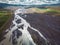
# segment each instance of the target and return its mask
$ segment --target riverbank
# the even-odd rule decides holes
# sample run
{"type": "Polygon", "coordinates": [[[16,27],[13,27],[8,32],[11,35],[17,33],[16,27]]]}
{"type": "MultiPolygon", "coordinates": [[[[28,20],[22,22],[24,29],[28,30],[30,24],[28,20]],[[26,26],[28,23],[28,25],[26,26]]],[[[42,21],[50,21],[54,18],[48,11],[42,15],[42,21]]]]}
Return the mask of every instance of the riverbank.
{"type": "MultiPolygon", "coordinates": [[[[60,16],[55,15],[53,16],[52,12],[50,15],[42,14],[35,13],[33,14],[26,14],[26,18],[23,17],[30,25],[40,31],[46,38],[47,40],[48,38],[49,43],[47,44],[56,45],[54,44],[60,45],[59,41],[60,43],[60,35],[59,37],[60,33],[60,16]]],[[[37,43],[37,45],[41,45],[39,44],[44,45],[46,44],[43,38],[41,38],[37,32],[29,28],[28,29],[31,35],[34,40],[35,43],[37,43]]]]}
{"type": "Polygon", "coordinates": [[[12,20],[14,16],[11,10],[4,9],[0,9],[0,42],[3,38],[3,35],[5,35],[5,30],[9,28],[12,22],[12,20]]]}

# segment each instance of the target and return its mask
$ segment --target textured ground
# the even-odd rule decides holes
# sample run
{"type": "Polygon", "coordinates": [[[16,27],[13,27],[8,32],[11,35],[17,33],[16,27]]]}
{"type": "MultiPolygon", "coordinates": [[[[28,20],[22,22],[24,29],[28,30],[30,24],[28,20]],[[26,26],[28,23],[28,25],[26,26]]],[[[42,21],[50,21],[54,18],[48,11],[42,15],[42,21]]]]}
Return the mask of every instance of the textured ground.
{"type": "MultiPolygon", "coordinates": [[[[60,35],[59,37],[60,33],[60,16],[53,15],[55,16],[52,15],[54,14],[39,14],[35,13],[33,14],[25,14],[27,15],[26,18],[23,17],[25,16],[22,16],[23,18],[27,20],[27,23],[28,21],[31,25],[33,27],[37,29],[49,40],[52,45],[57,45],[55,44],[60,45],[60,35]]],[[[41,42],[43,45],[43,39],[39,37],[38,33],[34,31],[31,30],[33,29],[28,28],[28,29],[30,32],[35,42],[39,45],[41,42]]]]}
{"type": "MultiPolygon", "coordinates": [[[[19,15],[25,19],[26,19],[27,22],[29,22],[31,24],[31,26],[37,29],[49,40],[52,45],[60,45],[60,36],[59,35],[60,35],[60,13],[57,13],[56,11],[53,11],[52,12],[50,11],[47,13],[47,12],[43,11],[44,13],[28,13],[24,15],[19,15]],[[53,12],[53,13],[52,13],[53,12]]],[[[28,29],[31,35],[34,40],[37,43],[37,45],[40,45],[41,44],[41,45],[45,45],[44,40],[40,37],[38,33],[29,28],[28,29]]],[[[31,8],[29,10],[31,10],[31,8]]],[[[38,12],[40,11],[38,10],[38,12]]],[[[35,10],[35,9],[34,9],[35,10]]],[[[58,11],[59,12],[59,11],[58,11]]]]}

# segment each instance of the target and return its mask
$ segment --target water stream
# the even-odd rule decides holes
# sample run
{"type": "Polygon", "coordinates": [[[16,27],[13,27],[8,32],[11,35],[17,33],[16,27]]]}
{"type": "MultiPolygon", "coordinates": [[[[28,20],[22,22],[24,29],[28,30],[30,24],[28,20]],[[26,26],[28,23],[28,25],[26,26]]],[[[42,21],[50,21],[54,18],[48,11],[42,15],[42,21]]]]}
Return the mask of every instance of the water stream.
{"type": "Polygon", "coordinates": [[[49,41],[46,39],[42,33],[30,25],[24,18],[20,17],[20,15],[23,15],[23,11],[25,11],[25,9],[17,9],[14,13],[15,15],[14,20],[11,22],[13,23],[11,27],[10,26],[10,30],[6,30],[9,32],[4,36],[5,38],[0,44],[1,45],[37,45],[32,38],[31,35],[28,30],[28,27],[37,32],[40,36],[42,38],[45,40],[46,45],[48,45],[49,41]],[[21,27],[22,26],[24,27],[21,27]]]}

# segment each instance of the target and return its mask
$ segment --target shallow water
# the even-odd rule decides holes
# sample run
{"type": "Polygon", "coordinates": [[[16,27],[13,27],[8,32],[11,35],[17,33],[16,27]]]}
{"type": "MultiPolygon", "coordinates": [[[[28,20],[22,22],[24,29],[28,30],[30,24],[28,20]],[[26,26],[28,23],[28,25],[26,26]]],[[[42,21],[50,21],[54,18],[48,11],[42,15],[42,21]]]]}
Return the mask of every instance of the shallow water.
{"type": "MultiPolygon", "coordinates": [[[[17,9],[14,13],[15,15],[14,20],[11,22],[13,23],[11,27],[10,28],[10,32],[8,29],[8,32],[5,36],[4,34],[5,39],[1,42],[0,41],[0,45],[37,45],[34,41],[32,37],[31,36],[31,35],[28,30],[28,27],[37,32],[39,35],[40,36],[44,39],[46,44],[44,45],[47,45],[49,42],[40,31],[32,27],[31,26],[24,18],[23,18],[19,16],[24,14],[22,13],[26,10],[24,9],[17,9]],[[20,13],[20,14],[19,15],[19,13],[20,13]]],[[[25,17],[26,17],[26,16],[25,15],[25,17]]]]}

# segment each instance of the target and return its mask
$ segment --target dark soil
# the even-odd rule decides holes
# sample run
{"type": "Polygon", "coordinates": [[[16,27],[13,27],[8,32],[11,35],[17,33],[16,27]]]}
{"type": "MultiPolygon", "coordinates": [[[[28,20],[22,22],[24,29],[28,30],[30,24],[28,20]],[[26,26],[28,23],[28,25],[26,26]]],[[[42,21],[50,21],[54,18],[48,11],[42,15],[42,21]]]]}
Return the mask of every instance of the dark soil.
{"type": "MultiPolygon", "coordinates": [[[[51,45],[60,45],[60,16],[58,16],[51,14],[46,15],[48,14],[39,14],[36,13],[32,14],[25,14],[28,16],[24,18],[24,16],[22,16],[23,18],[27,20],[27,23],[28,21],[31,25],[33,27],[37,29],[50,41],[51,45]]],[[[28,29],[30,32],[32,36],[32,37],[37,44],[38,45],[42,44],[44,45],[46,45],[42,43],[44,43],[42,37],[41,39],[38,33],[33,31],[32,29],[28,29]]]]}

